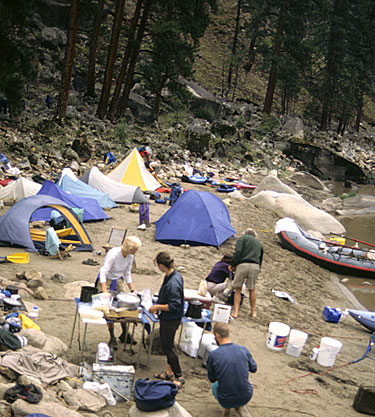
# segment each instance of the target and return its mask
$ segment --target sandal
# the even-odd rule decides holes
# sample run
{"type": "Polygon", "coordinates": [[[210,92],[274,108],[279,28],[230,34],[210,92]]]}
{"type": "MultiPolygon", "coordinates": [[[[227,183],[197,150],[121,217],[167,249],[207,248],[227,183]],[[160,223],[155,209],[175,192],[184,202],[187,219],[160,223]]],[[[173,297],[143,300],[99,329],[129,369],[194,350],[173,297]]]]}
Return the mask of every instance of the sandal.
{"type": "Polygon", "coordinates": [[[175,384],[178,389],[180,389],[185,383],[185,381],[183,377],[181,375],[180,377],[174,378],[172,378],[172,382],[175,384]]]}
{"type": "Polygon", "coordinates": [[[154,375],[155,378],[162,380],[168,381],[172,381],[174,380],[174,376],[173,374],[169,375],[165,372],[167,371],[162,371],[161,373],[155,374],[154,375]]]}

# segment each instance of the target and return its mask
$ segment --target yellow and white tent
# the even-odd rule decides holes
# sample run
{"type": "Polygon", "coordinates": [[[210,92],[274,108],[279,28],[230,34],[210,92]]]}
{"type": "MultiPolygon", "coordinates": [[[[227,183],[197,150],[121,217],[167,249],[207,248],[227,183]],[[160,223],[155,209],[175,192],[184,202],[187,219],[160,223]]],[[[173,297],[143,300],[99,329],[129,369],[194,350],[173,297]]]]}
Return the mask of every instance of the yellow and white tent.
{"type": "Polygon", "coordinates": [[[139,152],[134,148],[130,153],[115,169],[110,172],[107,176],[113,180],[120,182],[124,184],[138,186],[144,191],[148,190],[153,191],[161,186],[160,184],[147,169],[139,152]]]}

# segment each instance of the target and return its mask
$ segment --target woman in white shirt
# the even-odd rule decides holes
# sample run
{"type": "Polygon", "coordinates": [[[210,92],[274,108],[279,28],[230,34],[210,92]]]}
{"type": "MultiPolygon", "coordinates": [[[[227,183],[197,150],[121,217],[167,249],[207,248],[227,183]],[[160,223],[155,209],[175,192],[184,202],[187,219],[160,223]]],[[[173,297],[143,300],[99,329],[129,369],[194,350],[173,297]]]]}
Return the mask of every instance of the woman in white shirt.
{"type": "MultiPolygon", "coordinates": [[[[112,248],[107,254],[105,258],[102,266],[99,271],[98,278],[96,285],[101,292],[107,292],[116,286],[116,292],[126,292],[125,282],[132,293],[134,289],[131,275],[131,271],[134,259],[134,254],[141,248],[141,242],[139,238],[134,236],[130,236],[125,238],[124,242],[121,247],[112,248]]],[[[114,323],[108,323],[108,328],[110,335],[109,347],[117,348],[117,342],[114,333],[114,323]]],[[[122,329],[122,333],[119,338],[121,342],[125,342],[125,336],[126,324],[121,323],[122,329]]]]}

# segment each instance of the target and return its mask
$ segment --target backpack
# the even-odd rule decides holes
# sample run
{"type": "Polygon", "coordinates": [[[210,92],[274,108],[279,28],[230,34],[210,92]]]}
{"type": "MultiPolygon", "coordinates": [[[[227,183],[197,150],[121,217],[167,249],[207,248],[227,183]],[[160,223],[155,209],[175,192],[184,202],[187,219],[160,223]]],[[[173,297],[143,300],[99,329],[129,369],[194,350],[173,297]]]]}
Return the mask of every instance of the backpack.
{"type": "Polygon", "coordinates": [[[107,165],[115,162],[116,160],[116,159],[113,153],[111,152],[109,152],[105,155],[104,160],[105,164],[107,165]]]}
{"type": "Polygon", "coordinates": [[[22,399],[30,403],[35,404],[39,403],[42,398],[42,391],[36,386],[32,384],[17,384],[7,390],[6,390],[4,394],[4,398],[7,402],[12,403],[18,399],[22,399]]]}
{"type": "Polygon", "coordinates": [[[183,190],[179,183],[172,183],[171,188],[170,194],[170,198],[169,205],[172,206],[173,206],[181,194],[183,190]]]}
{"type": "Polygon", "coordinates": [[[160,380],[151,380],[147,379],[139,379],[135,382],[134,389],[134,398],[138,409],[148,412],[156,411],[170,407],[175,403],[175,398],[177,391],[176,385],[172,382],[160,380]]]}

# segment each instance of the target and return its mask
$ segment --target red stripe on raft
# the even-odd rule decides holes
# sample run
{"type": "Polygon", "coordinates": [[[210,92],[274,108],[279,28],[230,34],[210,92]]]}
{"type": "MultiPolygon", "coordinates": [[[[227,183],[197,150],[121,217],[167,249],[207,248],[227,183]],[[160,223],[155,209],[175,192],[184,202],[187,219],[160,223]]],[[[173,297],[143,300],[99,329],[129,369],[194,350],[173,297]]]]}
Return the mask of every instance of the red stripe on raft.
{"type": "Polygon", "coordinates": [[[347,264],[345,264],[341,262],[330,260],[324,257],[321,257],[308,251],[303,249],[298,246],[285,235],[283,231],[279,232],[281,233],[283,237],[290,245],[294,247],[300,251],[310,255],[311,256],[315,258],[317,258],[323,261],[338,265],[342,267],[350,268],[354,270],[361,270],[370,272],[374,272],[374,269],[372,268],[359,267],[347,264]]]}

